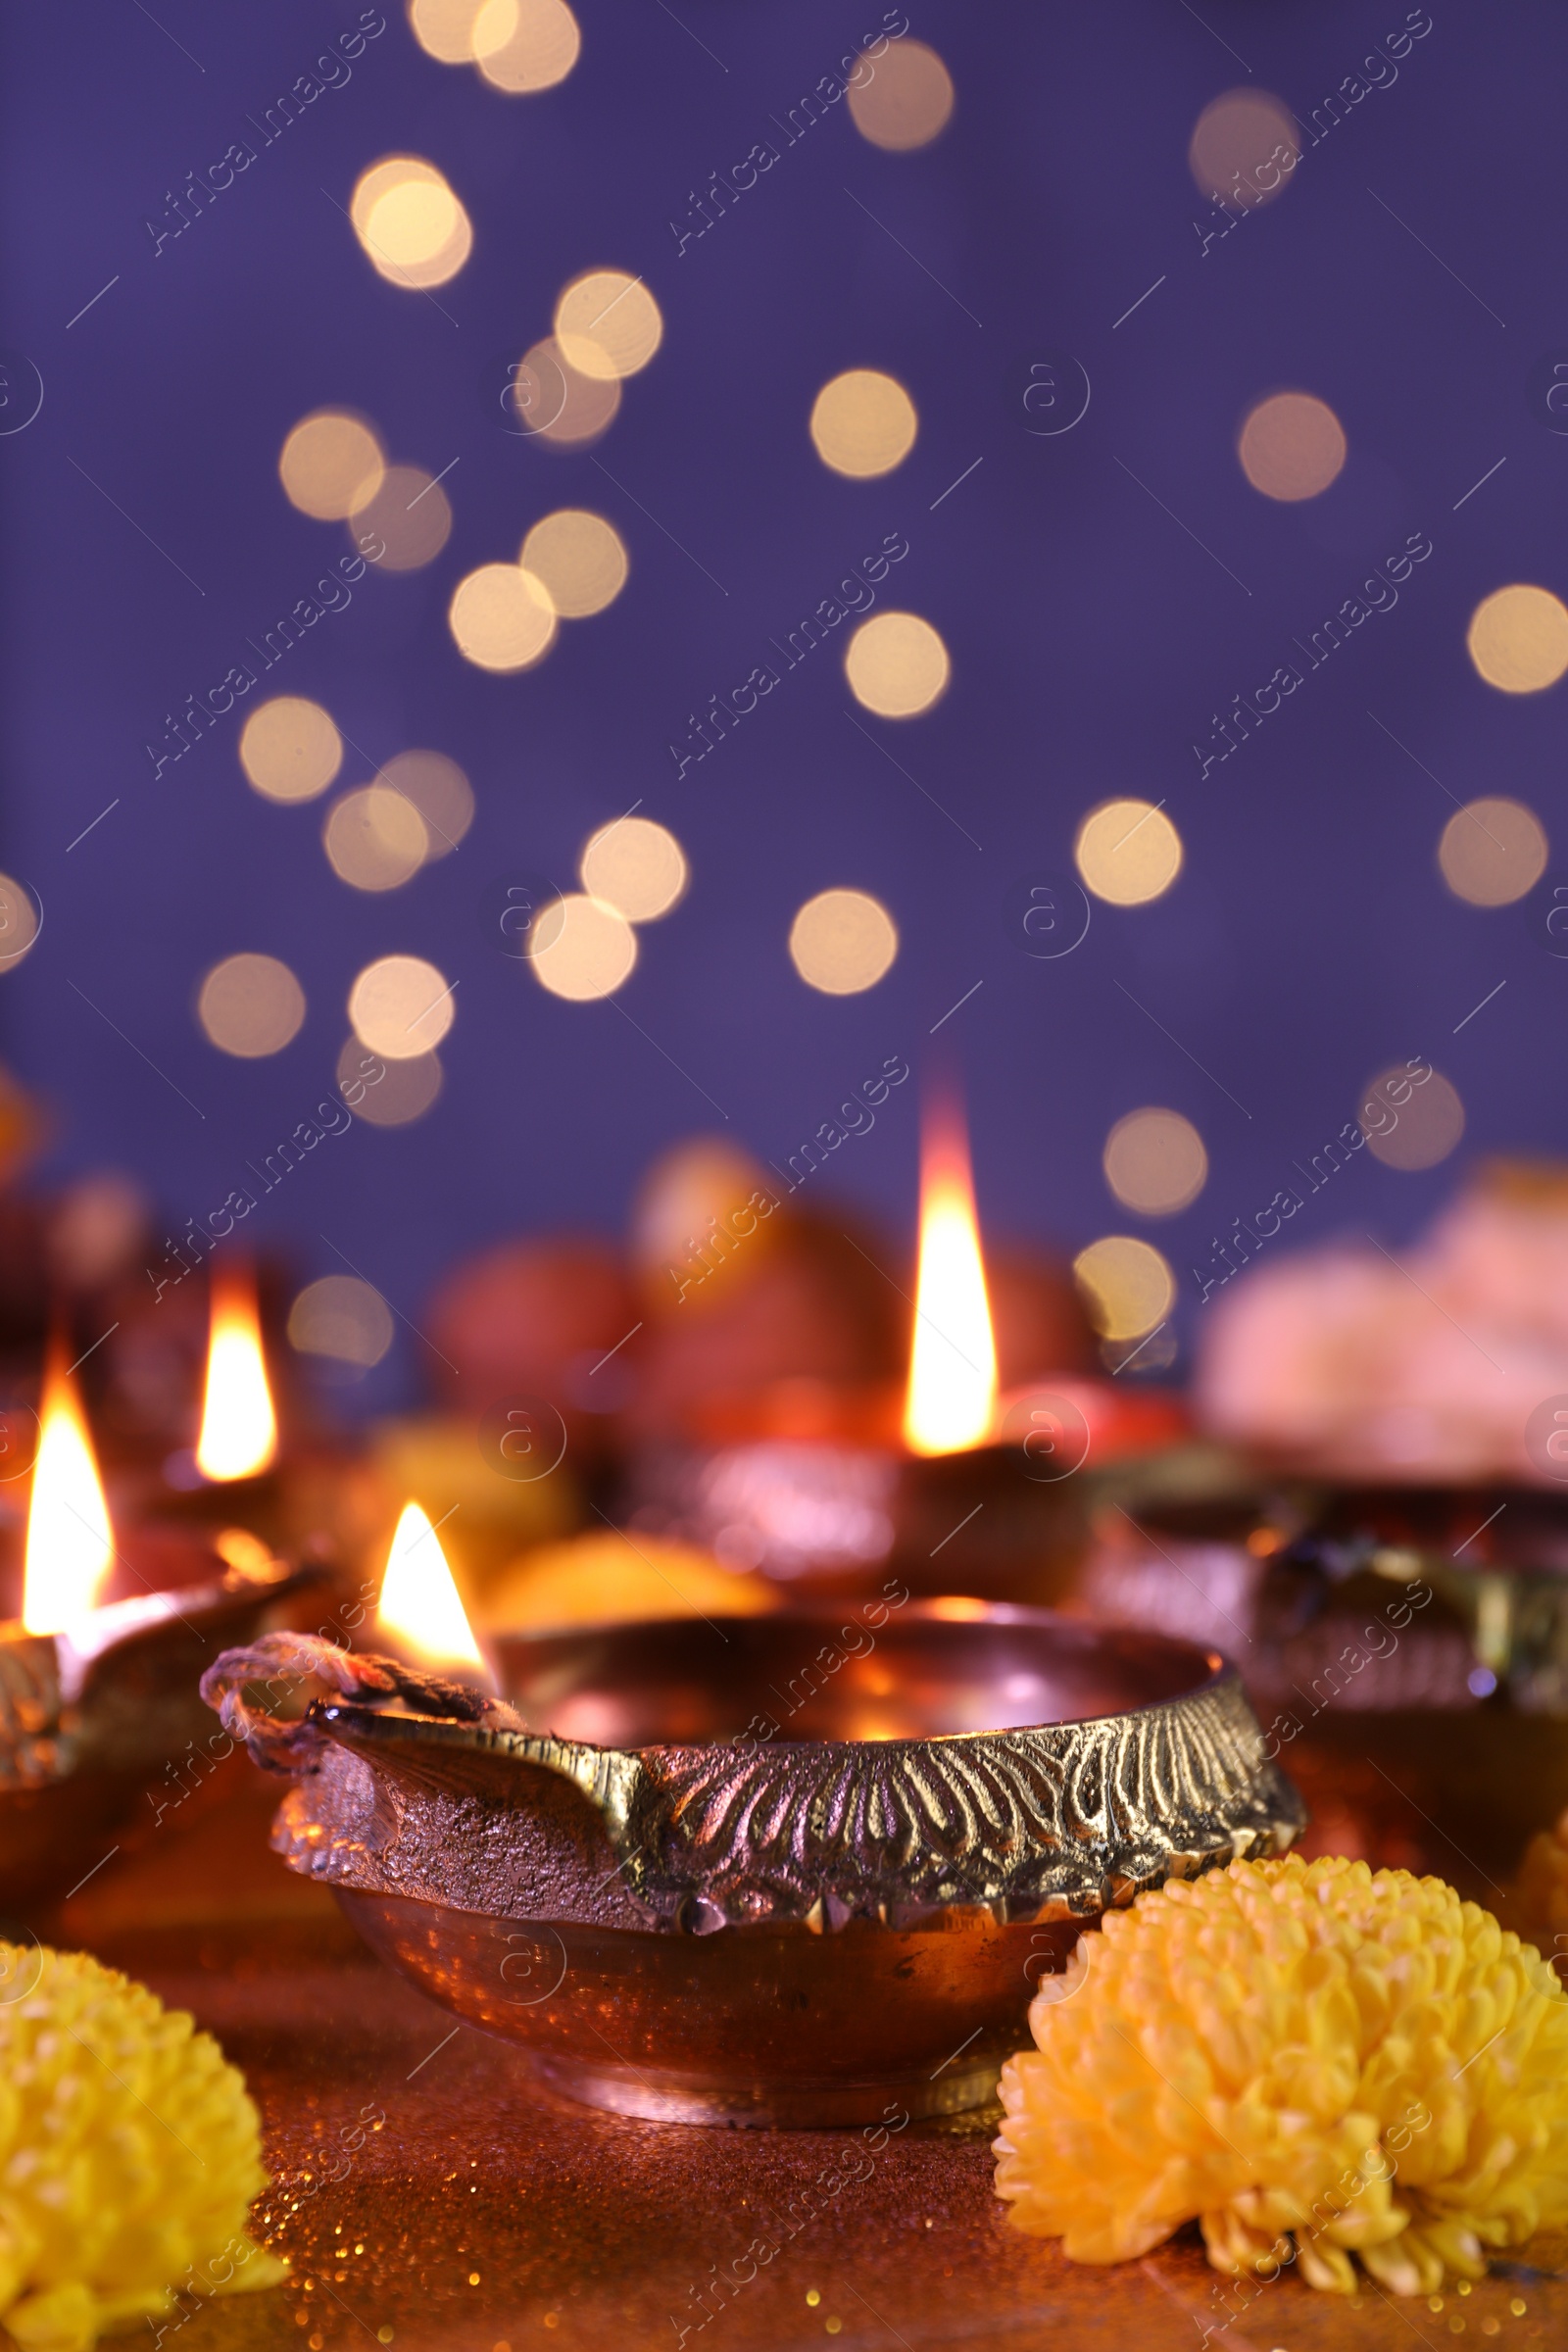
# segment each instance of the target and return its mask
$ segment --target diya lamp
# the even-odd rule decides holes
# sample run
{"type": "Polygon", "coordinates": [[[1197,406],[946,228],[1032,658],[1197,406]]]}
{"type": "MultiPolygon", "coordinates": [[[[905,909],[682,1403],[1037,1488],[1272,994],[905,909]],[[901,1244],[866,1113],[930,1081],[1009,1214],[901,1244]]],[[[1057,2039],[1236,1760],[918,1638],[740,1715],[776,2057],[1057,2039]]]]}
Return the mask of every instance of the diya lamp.
{"type": "Polygon", "coordinates": [[[1568,1510],[1561,1495],[1521,1484],[1359,1483],[1235,1458],[1206,1494],[1161,1493],[1156,1480],[1102,1517],[1077,1595],[1097,1619],[1200,1641],[1223,1640],[1235,1656],[1273,1751],[1304,1788],[1328,1849],[1449,1879],[1470,1898],[1491,1904],[1530,1839],[1568,1805],[1568,1510]]]}
{"type": "Polygon", "coordinates": [[[1126,1397],[1109,1383],[1085,1380],[1077,1370],[1000,1395],[998,1357],[963,1122],[956,1102],[939,1097],[929,1106],[923,1133],[918,1262],[903,1405],[890,1390],[831,1391],[821,1384],[781,1381],[760,1396],[721,1398],[708,1416],[709,1446],[666,1454],[635,1499],[645,1520],[706,1544],[727,1563],[819,1591],[854,1592],[894,1566],[913,1589],[1038,1601],[1057,1598],[1086,1545],[1088,1526],[1080,1470],[1125,1450],[1166,1445],[1183,1432],[1183,1418],[1165,1398],[1126,1397]]]}
{"type": "Polygon", "coordinates": [[[469,1629],[436,1535],[411,1511],[393,1540],[373,1640],[398,1651],[356,1653],[316,1638],[274,1633],[224,1654],[203,1679],[203,1693],[261,1765],[294,1778],[272,1837],[289,1867],[325,1883],[373,1949],[454,2015],[520,2045],[541,2081],[581,2102],[659,2120],[779,2126],[841,2125],[962,2110],[988,2096],[1041,1977],[1059,1970],[1078,1936],[1141,1889],[1241,1856],[1285,1851],[1302,1825],[1301,1803],[1263,1749],[1237,1675],[1213,1650],[997,1603],[912,1598],[743,1617],[487,1637],[490,1663],[469,1629]],[[286,1716],[257,1701],[288,1692],[286,1716]]]}
{"type": "Polygon", "coordinates": [[[279,1621],[280,1610],[321,1576],[266,1555],[232,1566],[192,1532],[138,1525],[116,1537],[88,1428],[71,1378],[54,1348],[44,1384],[27,1516],[20,1616],[0,1625],[0,1900],[9,1914],[76,1879],[83,1865],[105,1860],[104,1837],[140,1809],[150,1782],[210,1732],[193,1700],[195,1679],[221,1643],[279,1621]]]}

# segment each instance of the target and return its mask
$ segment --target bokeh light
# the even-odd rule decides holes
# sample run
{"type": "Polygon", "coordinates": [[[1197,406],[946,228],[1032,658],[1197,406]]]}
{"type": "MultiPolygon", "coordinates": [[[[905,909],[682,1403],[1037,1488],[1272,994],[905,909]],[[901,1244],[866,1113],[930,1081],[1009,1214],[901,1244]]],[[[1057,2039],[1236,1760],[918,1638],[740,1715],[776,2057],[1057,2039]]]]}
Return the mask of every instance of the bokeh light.
{"type": "Polygon", "coordinates": [[[382,1360],[390,1348],[396,1332],[392,1315],[384,1298],[368,1283],[354,1276],[331,1274],[308,1285],[294,1299],[288,1316],[287,1337],[295,1350],[368,1368],[382,1360]]]}
{"type": "Polygon", "coordinates": [[[545,516],[531,527],[520,550],[520,563],[546,589],[557,615],[568,618],[586,617],[605,610],[619,593],[629,575],[626,549],[611,524],[598,514],[579,509],[563,509],[545,516]]]}
{"type": "Polygon", "coordinates": [[[430,838],[420,813],[412,801],[386,783],[375,782],[342,795],[331,807],[322,829],[323,848],[334,872],[348,885],[365,892],[384,892],[405,884],[428,858],[430,838]]]}
{"type": "Polygon", "coordinates": [[[445,1073],[435,1051],[381,1060],[368,1054],[364,1043],[352,1034],[342,1049],[337,1065],[338,1086],[355,1116],[374,1126],[389,1128],[411,1124],[429,1110],[441,1093],[445,1073]]]}
{"type": "Polygon", "coordinates": [[[869,618],[858,628],[846,651],[845,670],[852,691],[863,707],[884,717],[903,718],[920,714],[932,707],[948,686],[951,666],[946,647],[935,627],[921,617],[906,612],[889,612],[869,618]]]}
{"type": "Polygon", "coordinates": [[[1554,685],[1568,669],[1568,611],[1557,597],[1540,586],[1514,583],[1493,592],[1476,608],[1469,625],[1467,645],[1473,663],[1484,680],[1500,691],[1515,694],[1538,692],[1554,685]]]}
{"type": "Polygon", "coordinates": [[[0,974],[15,969],[35,943],[41,928],[41,914],[29,890],[10,875],[0,872],[0,974]]]}
{"type": "Polygon", "coordinates": [[[422,818],[428,838],[425,858],[430,863],[450,853],[462,841],[472,823],[475,806],[473,791],[464,770],[446,755],[432,751],[416,749],[397,754],[380,767],[378,780],[410,801],[422,818]]]}
{"type": "Polygon", "coordinates": [[[1289,185],[1301,151],[1294,119],[1283,101],[1265,90],[1232,89],[1210,102],[1198,119],[1189,147],[1190,172],[1204,199],[1215,198],[1240,212],[1270,201],[1289,185]]]}
{"type": "Polygon", "coordinates": [[[328,787],[340,768],[343,753],[341,737],[327,710],[311,700],[278,696],[258,707],[247,719],[239,740],[239,760],[250,783],[258,793],[276,802],[291,803],[313,800],[328,787]]]}
{"type": "Polygon", "coordinates": [[[578,448],[600,437],[613,420],[621,402],[619,377],[588,375],[572,366],[553,336],[531,347],[513,374],[512,399],[522,433],[561,448],[578,448]]]}
{"type": "Polygon", "coordinates": [[[900,939],[894,921],[882,904],[866,892],[836,887],[808,900],[795,916],[789,938],[789,953],[801,977],[813,988],[830,995],[858,994],[872,987],[886,974],[896,957],[900,939]]]}
{"type": "Polygon", "coordinates": [[[497,672],[512,672],[532,666],[548,652],[558,631],[556,616],[545,587],[518,564],[489,564],[465,576],[454,593],[449,610],[449,626],[462,654],[475,665],[497,672]]]}
{"type": "Polygon", "coordinates": [[[1452,1152],[1464,1134],[1465,1114],[1461,1100],[1451,1082],[1435,1069],[1418,1085],[1404,1063],[1380,1072],[1365,1088],[1359,1119],[1370,1152],[1386,1165],[1403,1172],[1418,1172],[1441,1162],[1452,1152]]]}
{"type": "Polygon", "coordinates": [[[1191,1204],[1202,1190],[1209,1170],[1204,1143],[1195,1126],[1179,1113],[1164,1108],[1143,1107],[1126,1114],[1111,1127],[1102,1154],[1103,1173],[1111,1193],[1126,1206],[1148,1216],[1172,1216],[1191,1204]]]}
{"type": "Polygon", "coordinates": [[[1244,471],[1254,489],[1279,502],[1297,502],[1317,496],[1338,477],[1346,462],[1348,447],[1343,427],[1333,410],[1317,396],[1288,390],[1261,400],[1249,414],[1239,438],[1238,452],[1244,471]]]}
{"type": "Polygon", "coordinates": [[[360,417],[343,411],[322,410],[306,416],[288,434],[279,457],[278,471],[285,493],[295,508],[317,519],[341,520],[377,494],[385,470],[384,455],[374,432],[360,417]]]}
{"type": "Polygon", "coordinates": [[[1075,845],[1074,858],[1084,885],[1103,901],[1120,906],[1145,904],[1160,896],[1176,878],[1183,862],[1183,848],[1177,829],[1162,809],[1140,799],[1119,799],[1099,806],[1084,818],[1075,845]]]}
{"type": "Polygon", "coordinates": [[[395,954],[377,959],[360,971],[350,993],[347,1009],[355,1035],[370,1052],[391,1061],[432,1054],[453,1025],[454,988],[434,965],[421,957],[395,954]]]}
{"type": "Polygon", "coordinates": [[[398,155],[383,158],[360,176],[351,199],[350,216],[359,240],[378,273],[392,282],[416,291],[445,283],[463,267],[472,247],[472,229],[465,209],[444,176],[434,166],[419,158],[398,155]]]}
{"type": "Polygon", "coordinates": [[[1531,809],[1512,799],[1484,796],[1457,811],[1445,827],[1437,854],[1441,870],[1453,895],[1479,906],[1497,906],[1514,903],[1528,893],[1544,870],[1549,847],[1544,827],[1531,809]]]}
{"type": "Polygon", "coordinates": [[[352,511],[351,536],[374,532],[384,545],[376,568],[387,571],[410,570],[429,563],[444,547],[452,529],[452,510],[443,487],[422,468],[396,464],[386,468],[373,493],[357,503],[352,511]]]}
{"type": "Polygon", "coordinates": [[[1089,1319],[1102,1340],[1136,1341],[1158,1327],[1169,1315],[1175,1297],[1174,1277],[1164,1256],[1150,1244],[1134,1237],[1111,1235],[1093,1242],[1073,1260],[1073,1269],[1089,1319]]]}
{"type": "Polygon", "coordinates": [[[611,380],[629,376],[648,365],[662,339],[662,319],[658,305],[645,284],[621,270],[596,270],[585,273],[567,285],[559,298],[553,323],[555,340],[568,365],[592,380],[611,380]]]}
{"type": "Polygon", "coordinates": [[[943,130],[954,109],[954,86],[948,69],[936,51],[917,39],[903,37],[893,40],[879,58],[865,60],[869,77],[849,83],[848,104],[858,130],[873,145],[889,151],[906,151],[926,145],[943,130]]]}
{"type": "Polygon", "coordinates": [[[624,916],[612,906],[590,895],[566,894],[545,909],[535,924],[530,961],[536,977],[551,994],[574,1002],[592,1001],[611,995],[627,978],[637,959],[637,936],[624,916]]]}
{"type": "Polygon", "coordinates": [[[226,957],[206,973],[197,998],[198,1020],[210,1042],[220,1051],[240,1058],[261,1058],[282,1051],[299,1032],[307,1013],[305,994],[292,970],[280,960],[265,954],[241,953],[226,957]]]}
{"type": "Polygon", "coordinates": [[[579,871],[584,891],[633,923],[656,919],[669,910],[685,892],[688,868],[678,841],[664,826],[632,814],[602,828],[591,837],[583,851],[579,871]]]}
{"type": "Polygon", "coordinates": [[[474,63],[474,26],[485,0],[408,0],[407,17],[417,43],[429,56],[447,65],[470,64],[474,63]]]}
{"type": "Polygon", "coordinates": [[[485,0],[476,15],[472,36],[473,55],[481,74],[493,86],[510,94],[531,94],[557,85],[570,73],[581,49],[581,33],[575,18],[564,0],[485,0]]]}
{"type": "Polygon", "coordinates": [[[821,460],[834,470],[857,479],[883,475],[898,466],[913,446],[918,421],[914,404],[904,387],[888,374],[869,369],[853,369],[836,376],[822,387],[813,405],[809,421],[810,436],[821,460]]]}

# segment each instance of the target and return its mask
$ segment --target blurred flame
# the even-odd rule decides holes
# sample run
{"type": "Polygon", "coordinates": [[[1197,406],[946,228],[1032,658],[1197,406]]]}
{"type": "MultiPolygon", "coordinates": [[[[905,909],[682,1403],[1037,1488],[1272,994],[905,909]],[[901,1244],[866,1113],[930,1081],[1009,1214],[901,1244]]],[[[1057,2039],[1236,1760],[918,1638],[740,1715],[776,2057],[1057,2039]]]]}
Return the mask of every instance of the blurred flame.
{"type": "Polygon", "coordinates": [[[449,1565],[427,1514],[413,1500],[406,1505],[394,1533],[383,1577],[377,1612],[377,1629],[400,1652],[421,1666],[469,1668],[493,1686],[493,1678],[468,1623],[449,1565]]]}
{"type": "Polygon", "coordinates": [[[202,1424],[196,1454],[197,1467],[208,1480],[226,1481],[257,1474],[270,1466],[276,1452],[276,1420],[267,1376],[254,1281],[248,1273],[215,1270],[213,1276],[209,1352],[202,1424]]]}
{"type": "Polygon", "coordinates": [[[23,1622],[26,1632],[43,1635],[68,1631],[99,1604],[115,1555],[107,1504],[84,1416],[59,1350],[52,1348],[45,1375],[39,1448],[33,1473],[24,1556],[23,1622]]]}
{"type": "Polygon", "coordinates": [[[973,1198],[967,1140],[961,1117],[954,1106],[942,1102],[928,1113],[923,1139],[918,1277],[904,1434],[910,1450],[925,1456],[956,1451],[982,1443],[991,1428],[997,1396],[996,1355],[973,1198]]]}
{"type": "Polygon", "coordinates": [[[274,1555],[270,1546],[248,1530],[235,1527],[222,1530],[213,1538],[214,1547],[229,1567],[250,1575],[262,1575],[274,1566],[274,1555]]]}

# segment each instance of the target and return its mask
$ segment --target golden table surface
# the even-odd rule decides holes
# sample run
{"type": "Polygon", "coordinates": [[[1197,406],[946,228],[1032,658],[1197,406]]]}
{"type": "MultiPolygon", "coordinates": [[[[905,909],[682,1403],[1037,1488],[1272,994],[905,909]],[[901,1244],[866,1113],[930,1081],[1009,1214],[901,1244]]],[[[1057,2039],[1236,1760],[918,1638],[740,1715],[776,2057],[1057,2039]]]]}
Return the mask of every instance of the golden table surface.
{"type": "Polygon", "coordinates": [[[833,2343],[839,2352],[914,2352],[933,2346],[1194,2352],[1205,2339],[1226,2352],[1411,2352],[1465,2336],[1505,2347],[1568,2347],[1568,2241],[1534,2244],[1509,2274],[1429,2301],[1396,2301],[1371,2288],[1348,2305],[1283,2276],[1225,2330],[1196,2231],[1127,2267],[1087,2269],[1008,2228],[991,2189],[994,2111],[901,2131],[871,2159],[858,2132],[748,2132],[650,2124],[576,2108],[534,2087],[516,2052],[434,2008],[362,1950],[325,1890],[290,1875],[267,1847],[267,1826],[279,1793],[237,1753],[155,1829],[126,1838],[39,1933],[126,1968],[212,2032],[244,2072],[261,2110],[272,2187],[257,2206],[258,2232],[293,2263],[293,2283],[276,2291],[183,2305],[160,2339],[181,2352],[395,2345],[399,2352],[787,2352],[833,2343]],[[725,2294],[714,2276],[751,2264],[756,2273],[725,2294]],[[760,2238],[778,2249],[761,2264],[746,2251],[760,2238]]]}

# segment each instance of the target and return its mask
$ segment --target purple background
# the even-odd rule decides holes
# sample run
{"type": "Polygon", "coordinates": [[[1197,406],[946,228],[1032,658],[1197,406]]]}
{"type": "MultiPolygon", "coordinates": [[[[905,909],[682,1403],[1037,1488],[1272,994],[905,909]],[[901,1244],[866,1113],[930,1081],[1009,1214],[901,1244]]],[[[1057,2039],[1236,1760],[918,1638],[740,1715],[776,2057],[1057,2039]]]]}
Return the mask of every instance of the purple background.
{"type": "MultiPolygon", "coordinates": [[[[1146,1231],[1177,1264],[1192,1319],[1192,1261],[1352,1114],[1367,1077],[1422,1054],[1458,1086],[1475,1149],[1561,1147],[1567,966],[1545,954],[1540,914],[1568,853],[1524,906],[1480,912],[1446,893],[1434,855],[1454,796],[1516,792],[1560,831],[1563,692],[1505,699],[1474,675],[1462,640],[1477,599],[1511,578],[1565,588],[1562,439],[1532,405],[1533,370],[1567,337],[1558,132],[1568,24],[1542,0],[1515,0],[1505,19],[1442,7],[1397,73],[1304,156],[1286,193],[1202,253],[1186,147],[1201,107],[1249,79],[1307,115],[1406,14],[1362,6],[915,7],[910,27],[947,57],[959,96],[948,134],[916,155],[878,152],[836,106],[712,231],[679,255],[667,222],[881,21],[865,3],[580,0],[583,57],[559,90],[516,101],[424,56],[388,0],[384,34],[183,236],[156,253],[143,222],[357,20],[355,6],[57,3],[6,16],[4,184],[10,238],[0,338],[42,371],[42,413],[0,443],[6,550],[3,863],[42,897],[45,937],[0,991],[3,1052],[61,1112],[51,1173],[114,1161],[145,1178],[174,1223],[211,1208],[329,1089],[354,973],[378,953],[421,952],[460,985],[440,1104],[408,1130],[354,1129],[300,1167],[250,1222],[306,1274],[335,1269],[325,1233],[408,1313],[457,1255],[517,1227],[619,1224],[648,1156],[682,1134],[716,1125],[780,1160],[887,1056],[946,1044],[964,1073],[986,1226],[1076,1247],[1103,1230],[1146,1231]],[[449,751],[472,777],[480,812],[460,853],[384,898],[341,886],[318,847],[323,803],[284,810],[245,786],[230,718],[156,780],[144,746],[187,693],[208,689],[345,548],[283,499],[275,458],[293,422],[331,402],[375,417],[392,457],[450,473],[454,535],[425,571],[365,581],[267,680],[321,700],[372,760],[416,743],[449,751]],[[683,841],[694,885],[613,1003],[562,1004],[491,949],[486,899],[519,869],[571,883],[584,835],[637,799],[683,841]],[[716,754],[677,782],[665,745],[890,530],[911,545],[888,589],[943,631],[955,681],[929,718],[864,726],[984,847],[979,851],[848,720],[840,644],[821,647],[716,754]],[[505,430],[500,390],[570,275],[599,263],[644,272],[665,316],[665,341],[595,453],[563,457],[505,430]],[[569,502],[603,511],[631,549],[630,587],[530,675],[495,679],[459,659],[443,616],[455,581],[569,502]],[[1178,886],[1149,908],[1097,907],[1084,945],[1057,962],[1023,956],[1007,931],[1008,893],[1040,869],[1067,870],[1081,813],[1120,792],[1165,801],[1187,847],[1178,886]],[[340,210],[368,163],[404,148],[443,168],[474,220],[474,255],[436,305],[375,276],[340,210]],[[1373,618],[1238,756],[1200,781],[1191,744],[1237,691],[1252,689],[1413,530],[1435,542],[1392,612],[1373,618]],[[822,467],[805,429],[816,388],[851,365],[885,367],[912,391],[922,432],[902,469],[859,485],[822,467]],[[1144,1102],[1182,1108],[1207,1140],[1210,1186],[1184,1218],[1145,1225],[1107,1195],[1100,1155],[1109,1123],[1144,1102]],[[1299,508],[1258,497],[1234,457],[1244,412],[1287,384],[1331,402],[1353,453],[1337,486],[1299,508]],[[903,952],[875,991],[833,1001],[800,984],[785,951],[794,909],[832,883],[872,890],[897,916],[903,952]],[[240,948],[279,954],[302,977],[311,1013],[287,1052],[250,1064],[213,1051],[191,1011],[203,970],[240,948]],[[1056,438],[1025,429],[1030,364],[1065,349],[1089,371],[1089,414],[1056,438]]],[[[1462,1163],[1408,1177],[1361,1155],[1292,1234],[1413,1231],[1462,1163]]],[[[913,1086],[834,1162],[831,1181],[909,1242],[916,1185],[913,1086]]],[[[371,1387],[384,1396],[416,1369],[402,1352],[371,1387]]]]}

